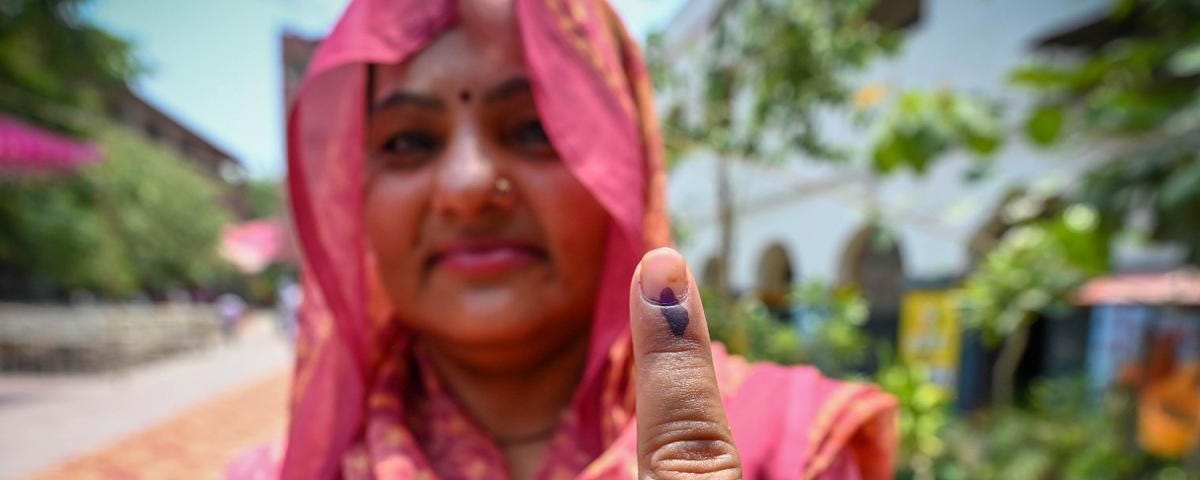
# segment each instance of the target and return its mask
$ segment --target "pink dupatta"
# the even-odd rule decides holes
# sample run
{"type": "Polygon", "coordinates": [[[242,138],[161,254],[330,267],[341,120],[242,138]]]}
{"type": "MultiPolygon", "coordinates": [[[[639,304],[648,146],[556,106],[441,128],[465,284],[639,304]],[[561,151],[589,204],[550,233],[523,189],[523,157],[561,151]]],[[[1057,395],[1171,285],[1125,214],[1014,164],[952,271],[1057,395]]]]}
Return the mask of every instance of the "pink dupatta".
{"type": "MultiPolygon", "coordinates": [[[[449,0],[355,0],[317,51],[291,111],[288,131],[290,200],[301,247],[304,293],[290,423],[281,476],[290,479],[372,478],[379,479],[438,478],[505,478],[503,463],[497,464],[494,449],[438,386],[436,376],[410,361],[410,333],[397,326],[377,286],[361,223],[367,63],[402,63],[457,21],[456,2],[449,0]],[[420,381],[429,398],[420,405],[405,405],[403,391],[420,381]],[[418,408],[431,432],[413,432],[408,426],[418,408]]],[[[635,478],[636,466],[627,293],[630,276],[643,251],[670,243],[664,199],[665,173],[648,78],[640,54],[609,7],[600,0],[513,0],[536,103],[550,139],[567,166],[608,212],[611,223],[585,372],[537,478],[635,478]]],[[[826,380],[813,369],[748,364],[716,347],[714,362],[747,478],[890,477],[894,438],[894,400],[874,387],[826,380]]]]}

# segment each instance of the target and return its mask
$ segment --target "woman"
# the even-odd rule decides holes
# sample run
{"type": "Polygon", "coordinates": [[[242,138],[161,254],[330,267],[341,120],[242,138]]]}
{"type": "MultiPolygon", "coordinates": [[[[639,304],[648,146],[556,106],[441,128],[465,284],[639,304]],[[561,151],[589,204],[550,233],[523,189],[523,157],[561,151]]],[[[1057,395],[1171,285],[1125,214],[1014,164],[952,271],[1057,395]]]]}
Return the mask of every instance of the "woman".
{"type": "Polygon", "coordinates": [[[665,178],[645,67],[619,22],[603,2],[576,0],[355,0],[317,52],[289,120],[289,188],[304,259],[304,303],[291,421],[282,478],[671,478],[699,475],[714,478],[883,478],[890,475],[895,401],[873,387],[826,380],[812,369],[749,364],[710,344],[698,292],[682,259],[669,245],[663,190],[665,178]]]}

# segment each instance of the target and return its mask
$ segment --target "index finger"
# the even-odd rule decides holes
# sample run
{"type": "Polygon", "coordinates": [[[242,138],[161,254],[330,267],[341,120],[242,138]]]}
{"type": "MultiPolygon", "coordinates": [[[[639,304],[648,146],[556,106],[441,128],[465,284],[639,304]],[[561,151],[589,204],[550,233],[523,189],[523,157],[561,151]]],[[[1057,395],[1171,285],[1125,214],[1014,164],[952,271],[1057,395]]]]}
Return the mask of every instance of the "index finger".
{"type": "Polygon", "coordinates": [[[724,411],[714,372],[708,329],[698,292],[682,257],[671,248],[659,248],[646,254],[635,271],[630,294],[631,328],[634,348],[639,468],[641,478],[668,478],[676,476],[704,475],[708,478],[741,478],[740,461],[724,411]]]}

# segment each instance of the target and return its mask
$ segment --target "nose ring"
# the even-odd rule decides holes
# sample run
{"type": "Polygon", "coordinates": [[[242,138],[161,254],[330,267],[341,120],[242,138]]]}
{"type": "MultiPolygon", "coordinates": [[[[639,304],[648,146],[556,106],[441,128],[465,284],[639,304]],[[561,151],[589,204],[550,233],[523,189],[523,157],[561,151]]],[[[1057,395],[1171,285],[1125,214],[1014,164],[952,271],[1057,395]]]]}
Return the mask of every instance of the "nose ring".
{"type": "Polygon", "coordinates": [[[506,178],[502,177],[498,177],[494,184],[494,191],[500,196],[505,196],[509,195],[512,191],[513,187],[511,181],[506,178]]]}

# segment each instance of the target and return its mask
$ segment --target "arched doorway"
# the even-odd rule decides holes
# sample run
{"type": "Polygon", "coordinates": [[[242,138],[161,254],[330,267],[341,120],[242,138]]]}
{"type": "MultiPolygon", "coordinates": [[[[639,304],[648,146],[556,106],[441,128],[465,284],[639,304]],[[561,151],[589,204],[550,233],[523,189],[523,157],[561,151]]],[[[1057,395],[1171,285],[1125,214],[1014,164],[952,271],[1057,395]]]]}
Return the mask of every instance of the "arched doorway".
{"type": "Polygon", "coordinates": [[[899,316],[906,283],[903,260],[899,244],[896,237],[875,222],[865,226],[852,236],[843,253],[840,264],[839,285],[855,287],[869,304],[870,311],[864,330],[874,340],[882,340],[893,346],[897,345],[899,329],[899,316]]]}
{"type": "Polygon", "coordinates": [[[766,307],[774,316],[782,321],[790,321],[792,305],[791,299],[794,286],[795,276],[792,267],[790,256],[782,244],[776,243],[769,246],[760,257],[757,270],[756,292],[759,298],[766,307]]]}
{"type": "Polygon", "coordinates": [[[839,284],[854,286],[869,303],[873,312],[896,314],[899,310],[905,283],[903,261],[898,243],[894,236],[878,225],[872,224],[860,229],[850,240],[845,249],[840,263],[839,284]]]}

